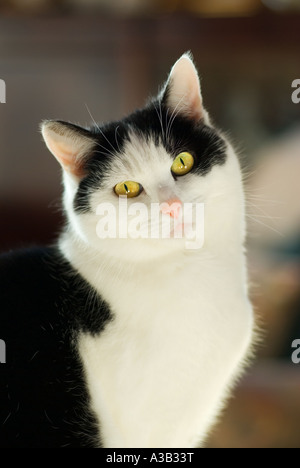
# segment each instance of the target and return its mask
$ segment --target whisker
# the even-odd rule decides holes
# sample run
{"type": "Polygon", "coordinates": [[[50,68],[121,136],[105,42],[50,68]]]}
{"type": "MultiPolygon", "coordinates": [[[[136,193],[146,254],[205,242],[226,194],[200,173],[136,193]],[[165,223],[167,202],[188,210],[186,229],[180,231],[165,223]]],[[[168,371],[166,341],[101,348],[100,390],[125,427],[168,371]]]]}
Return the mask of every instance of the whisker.
{"type": "Polygon", "coordinates": [[[183,95],[180,100],[177,104],[175,108],[172,113],[168,123],[166,135],[167,140],[169,140],[172,127],[173,124],[177,116],[181,110],[182,110],[183,106],[181,108],[179,107],[186,96],[184,95],[183,95]]]}
{"type": "Polygon", "coordinates": [[[106,147],[105,147],[99,143],[97,141],[96,146],[103,149],[105,151],[103,152],[99,151],[100,154],[104,154],[105,155],[110,154],[111,156],[115,156],[115,153],[114,153],[106,147]]]}
{"type": "Polygon", "coordinates": [[[99,126],[95,120],[86,102],[85,105],[90,117],[98,130],[100,130],[99,126]]]}
{"type": "Polygon", "coordinates": [[[245,215],[248,217],[259,224],[265,227],[279,235],[281,237],[286,237],[285,235],[276,229],[271,226],[252,216],[248,214],[245,215]]]}
{"type": "MultiPolygon", "coordinates": [[[[256,218],[259,218],[273,220],[282,220],[286,218],[282,217],[278,217],[266,215],[260,215],[254,214],[252,215],[256,218]]],[[[250,213],[245,213],[248,214],[250,213]]]]}
{"type": "Polygon", "coordinates": [[[244,171],[242,173],[242,180],[245,182],[246,181],[251,177],[258,172],[258,169],[256,169],[250,172],[244,171]]]}
{"type": "MultiPolygon", "coordinates": [[[[108,139],[99,126],[96,122],[89,109],[86,103],[85,104],[85,105],[90,116],[96,127],[101,134],[111,147],[115,153],[116,149],[108,139]]],[[[112,153],[111,153],[112,155],[114,154],[112,153]]]]}
{"type": "Polygon", "coordinates": [[[163,126],[162,115],[161,103],[159,103],[159,107],[160,111],[159,113],[158,110],[155,104],[154,103],[154,107],[156,111],[161,127],[163,139],[164,142],[165,140],[165,131],[163,126]]]}
{"type": "Polygon", "coordinates": [[[264,190],[268,190],[273,187],[275,186],[276,182],[274,182],[274,183],[263,186],[256,187],[256,188],[245,185],[245,190],[254,194],[259,193],[264,194],[264,190]]]}
{"type": "Polygon", "coordinates": [[[168,143],[169,139],[169,122],[168,117],[169,119],[169,113],[170,109],[168,107],[166,114],[165,122],[166,128],[166,143],[168,143]]]}
{"type": "MultiPolygon", "coordinates": [[[[254,204],[248,201],[246,204],[246,206],[250,207],[250,208],[258,210],[258,211],[264,215],[265,216],[270,218],[268,219],[275,219],[274,217],[269,214],[260,206],[256,204],[254,204]]],[[[254,214],[253,212],[252,214],[254,214]]],[[[255,215],[256,217],[256,214],[255,215]]]]}
{"type": "Polygon", "coordinates": [[[119,126],[117,126],[115,130],[115,138],[119,153],[121,152],[118,140],[118,132],[119,126]]]}
{"type": "Polygon", "coordinates": [[[257,202],[264,202],[269,205],[269,204],[276,205],[284,205],[285,203],[284,201],[276,200],[267,199],[260,197],[250,196],[246,194],[246,198],[249,200],[251,200],[257,202]]]}

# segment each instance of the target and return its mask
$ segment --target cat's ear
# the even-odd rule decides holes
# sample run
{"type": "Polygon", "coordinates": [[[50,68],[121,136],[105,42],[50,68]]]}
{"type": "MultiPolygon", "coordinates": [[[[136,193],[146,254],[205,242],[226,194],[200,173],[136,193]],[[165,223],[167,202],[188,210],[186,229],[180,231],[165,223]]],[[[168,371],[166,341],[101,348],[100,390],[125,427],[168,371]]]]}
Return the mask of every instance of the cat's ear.
{"type": "Polygon", "coordinates": [[[80,178],[84,176],[84,167],[86,161],[96,144],[91,134],[86,130],[76,125],[65,122],[53,120],[42,121],[41,128],[42,135],[48,148],[62,166],[64,170],[77,178],[80,178]]]}
{"type": "Polygon", "coordinates": [[[190,53],[186,53],[176,62],[172,69],[168,79],[160,95],[162,102],[174,112],[182,114],[191,119],[197,121],[204,121],[205,123],[209,123],[209,117],[203,106],[203,102],[201,92],[200,79],[190,53]]]}

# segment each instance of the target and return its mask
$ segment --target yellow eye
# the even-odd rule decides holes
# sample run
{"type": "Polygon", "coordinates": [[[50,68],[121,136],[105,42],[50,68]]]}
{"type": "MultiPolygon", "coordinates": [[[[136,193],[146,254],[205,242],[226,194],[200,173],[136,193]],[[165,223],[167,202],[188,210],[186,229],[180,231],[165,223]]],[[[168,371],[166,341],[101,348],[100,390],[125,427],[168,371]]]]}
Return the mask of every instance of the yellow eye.
{"type": "Polygon", "coordinates": [[[143,189],[142,185],[136,182],[132,181],[126,181],[116,185],[114,188],[116,195],[121,196],[127,196],[128,198],[132,198],[137,197],[141,193],[143,189]]]}
{"type": "Polygon", "coordinates": [[[190,172],[194,165],[194,159],[192,155],[191,154],[187,152],[183,152],[178,155],[175,159],[172,165],[171,170],[172,173],[178,176],[182,176],[185,175],[190,172]]]}

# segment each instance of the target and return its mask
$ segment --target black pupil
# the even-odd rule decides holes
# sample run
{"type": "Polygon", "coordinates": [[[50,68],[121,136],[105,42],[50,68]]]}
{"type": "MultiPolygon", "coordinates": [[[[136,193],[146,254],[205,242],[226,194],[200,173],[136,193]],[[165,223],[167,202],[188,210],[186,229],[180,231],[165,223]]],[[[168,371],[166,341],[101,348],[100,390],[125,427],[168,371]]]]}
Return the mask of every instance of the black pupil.
{"type": "Polygon", "coordinates": [[[129,192],[128,186],[125,184],[124,185],[126,192],[129,192]]]}
{"type": "Polygon", "coordinates": [[[183,166],[185,166],[185,164],[182,158],[180,158],[180,160],[183,166]]]}

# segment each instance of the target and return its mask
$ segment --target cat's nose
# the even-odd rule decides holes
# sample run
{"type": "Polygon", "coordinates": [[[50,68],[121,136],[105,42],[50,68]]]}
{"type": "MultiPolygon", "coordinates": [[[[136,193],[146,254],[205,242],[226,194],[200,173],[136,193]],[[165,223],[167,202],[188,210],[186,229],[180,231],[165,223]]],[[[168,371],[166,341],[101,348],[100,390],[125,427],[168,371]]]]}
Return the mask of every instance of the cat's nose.
{"type": "Polygon", "coordinates": [[[173,218],[178,219],[181,213],[182,207],[182,203],[180,199],[176,198],[172,198],[160,204],[160,211],[164,214],[168,214],[173,218]]]}

